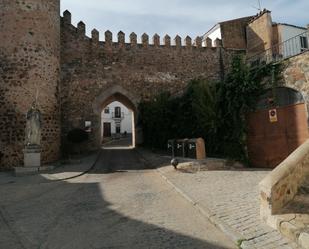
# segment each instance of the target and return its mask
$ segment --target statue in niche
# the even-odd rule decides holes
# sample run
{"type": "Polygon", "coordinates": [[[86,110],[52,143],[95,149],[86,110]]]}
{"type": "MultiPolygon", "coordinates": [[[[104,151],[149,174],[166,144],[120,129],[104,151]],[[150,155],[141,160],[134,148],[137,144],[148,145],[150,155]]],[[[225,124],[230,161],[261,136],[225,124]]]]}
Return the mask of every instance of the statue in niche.
{"type": "Polygon", "coordinates": [[[41,144],[41,114],[36,105],[36,100],[32,105],[30,109],[27,113],[26,118],[27,119],[26,126],[26,146],[40,146],[41,144]]]}

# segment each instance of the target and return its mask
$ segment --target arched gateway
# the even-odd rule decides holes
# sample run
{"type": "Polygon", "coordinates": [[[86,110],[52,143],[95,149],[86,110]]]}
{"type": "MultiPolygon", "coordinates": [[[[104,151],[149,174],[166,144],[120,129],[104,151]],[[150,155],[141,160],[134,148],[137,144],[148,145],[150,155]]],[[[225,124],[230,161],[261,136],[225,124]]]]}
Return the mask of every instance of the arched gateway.
{"type": "MultiPolygon", "coordinates": [[[[189,81],[196,78],[204,78],[210,80],[219,80],[224,70],[224,66],[229,64],[233,54],[240,51],[226,50],[221,47],[203,47],[200,43],[190,44],[189,39],[184,47],[180,41],[174,44],[166,43],[162,46],[160,43],[152,44],[146,38],[141,45],[135,41],[135,34],[130,34],[130,43],[124,43],[125,39],[119,39],[115,43],[110,32],[106,32],[104,42],[100,41],[98,31],[94,30],[89,38],[85,32],[85,25],[82,21],[75,27],[71,24],[71,13],[66,11],[63,16],[61,26],[62,47],[61,68],[61,107],[62,115],[61,126],[63,139],[72,128],[82,128],[86,122],[92,124],[89,142],[86,150],[98,149],[101,145],[103,129],[101,114],[104,107],[115,101],[119,101],[134,113],[134,123],[132,131],[133,145],[139,145],[142,141],[141,127],[138,126],[138,103],[153,99],[164,90],[172,94],[177,94],[186,87],[189,81]]],[[[120,32],[117,38],[124,38],[125,34],[120,32]]],[[[111,130],[107,124],[106,131],[111,130]]]]}
{"type": "MultiPolygon", "coordinates": [[[[111,103],[115,101],[120,102],[133,112],[132,125],[132,146],[134,147],[142,142],[141,128],[139,127],[137,122],[138,118],[138,104],[140,101],[140,99],[119,85],[115,85],[111,87],[102,91],[101,94],[96,97],[93,103],[93,111],[98,117],[96,118],[101,118],[101,114],[103,109],[111,103]]],[[[94,134],[96,138],[96,143],[99,147],[102,140],[98,140],[101,136],[102,127],[102,122],[100,122],[100,127],[95,127],[94,134]]]]}
{"type": "Polygon", "coordinates": [[[163,91],[168,91],[173,95],[186,88],[191,79],[202,78],[212,81],[220,80],[233,55],[243,53],[238,50],[222,48],[220,41],[213,48],[211,42],[202,47],[201,37],[197,37],[193,43],[191,37],[186,37],[184,45],[180,37],[176,35],[174,43],[169,35],[165,35],[163,45],[158,35],[154,35],[151,43],[148,34],[142,35],[140,44],[135,33],[127,34],[129,40],[121,30],[117,35],[118,40],[113,39],[113,34],[107,30],[103,36],[96,29],[92,30],[90,38],[86,33],[86,25],[81,21],[75,26],[71,23],[72,17],[69,11],[63,12],[63,17],[59,16],[60,0],[46,1],[41,0],[21,1],[6,1],[0,2],[0,34],[2,38],[0,46],[0,60],[6,69],[0,76],[0,87],[4,86],[0,109],[2,124],[0,128],[1,137],[0,142],[0,169],[10,169],[23,164],[23,153],[25,122],[25,114],[38,92],[38,99],[43,118],[42,127],[42,164],[60,159],[61,147],[69,131],[75,128],[84,129],[91,125],[89,140],[86,150],[97,149],[101,144],[101,119],[100,114],[104,106],[113,101],[118,100],[134,112],[134,144],[141,143],[140,127],[137,127],[138,103],[143,100],[150,100],[163,91]],[[24,12],[25,2],[31,2],[28,9],[24,12]],[[42,16],[47,17],[43,21],[42,16]],[[21,22],[17,20],[27,20],[21,22]]]}

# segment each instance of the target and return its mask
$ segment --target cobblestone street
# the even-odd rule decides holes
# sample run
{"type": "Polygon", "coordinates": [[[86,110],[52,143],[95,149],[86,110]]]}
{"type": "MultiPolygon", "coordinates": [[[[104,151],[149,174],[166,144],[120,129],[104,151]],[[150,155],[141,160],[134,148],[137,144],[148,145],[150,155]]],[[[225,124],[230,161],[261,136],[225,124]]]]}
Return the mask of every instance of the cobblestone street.
{"type": "Polygon", "coordinates": [[[78,175],[88,169],[95,160],[97,156],[91,156],[81,159],[81,163],[77,163],[59,168],[53,173],[17,178],[5,173],[0,173],[0,248],[6,249],[61,248],[87,249],[120,248],[140,249],[151,248],[156,249],[207,248],[211,249],[236,248],[236,246],[227,236],[204,217],[186,200],[175,191],[173,187],[166,183],[155,169],[149,167],[135,150],[125,149],[117,150],[102,150],[94,169],[87,174],[73,179],[63,179],[78,175]]]}
{"type": "Polygon", "coordinates": [[[65,0],[0,0],[0,249],[309,249],[309,26],[308,16],[309,0],[295,1],[236,1],[166,0],[148,1],[137,0],[99,1],[65,0]]]}
{"type": "Polygon", "coordinates": [[[235,242],[241,243],[241,248],[297,248],[296,244],[283,237],[280,233],[265,224],[260,219],[259,210],[258,183],[270,172],[266,170],[237,170],[203,171],[192,173],[186,173],[179,171],[175,171],[168,163],[167,158],[161,157],[161,162],[159,157],[153,154],[144,152],[144,157],[155,164],[161,164],[162,167],[158,168],[163,177],[172,185],[195,206],[216,223],[224,229],[235,242]]]}

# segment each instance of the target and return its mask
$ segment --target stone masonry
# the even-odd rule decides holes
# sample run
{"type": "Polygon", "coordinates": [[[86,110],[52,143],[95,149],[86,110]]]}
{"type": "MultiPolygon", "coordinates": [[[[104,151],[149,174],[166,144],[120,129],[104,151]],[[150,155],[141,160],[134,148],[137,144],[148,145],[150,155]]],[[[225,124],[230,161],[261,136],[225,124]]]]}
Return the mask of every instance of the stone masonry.
{"type": "Polygon", "coordinates": [[[309,245],[305,245],[304,238],[309,237],[308,228],[309,220],[308,209],[306,210],[306,204],[301,199],[298,203],[295,198],[302,186],[309,178],[309,140],[308,140],[297,149],[283,162],[260,182],[260,204],[261,202],[260,210],[261,218],[269,225],[300,244],[305,248],[309,248],[309,245]],[[295,210],[284,210],[289,203],[293,205],[295,210]],[[296,225],[289,223],[294,220],[295,221],[299,220],[301,224],[300,227],[296,221],[296,225]],[[295,209],[298,206],[303,207],[304,211],[298,211],[302,209],[295,209]]]}
{"type": "MultiPolygon", "coordinates": [[[[169,36],[165,36],[163,44],[160,43],[160,38],[156,33],[150,43],[148,34],[143,34],[141,38],[142,44],[137,44],[137,36],[134,32],[129,35],[130,43],[125,43],[125,34],[120,31],[117,35],[117,41],[113,41],[113,34],[109,31],[105,32],[105,42],[99,41],[99,34],[97,30],[93,30],[91,39],[85,35],[85,24],[81,21],[75,28],[71,23],[71,14],[67,10],[63,15],[61,30],[61,74],[62,132],[64,136],[73,128],[83,128],[85,120],[91,121],[93,131],[90,136],[89,149],[97,149],[101,141],[100,113],[108,102],[117,99],[128,103],[133,111],[137,111],[137,104],[143,100],[148,100],[162,91],[168,91],[175,95],[182,92],[190,80],[200,77],[210,80],[220,80],[229,64],[232,55],[242,51],[236,50],[223,49],[219,43],[217,47],[204,47],[199,36],[193,44],[191,37],[186,37],[184,43],[178,35],[173,45],[169,36]],[[104,94],[109,91],[109,95],[104,94]]],[[[136,130],[138,130],[138,113],[136,113],[136,130]]]]}
{"type": "Polygon", "coordinates": [[[273,34],[272,21],[271,12],[267,10],[264,10],[251,20],[252,21],[248,24],[246,32],[247,36],[247,57],[250,58],[267,50],[271,48],[273,44],[272,37],[273,39],[273,34]]]}
{"type": "MultiPolygon", "coordinates": [[[[106,105],[118,99],[134,111],[137,144],[141,141],[138,120],[138,103],[143,100],[149,100],[162,91],[168,91],[174,95],[180,94],[186,87],[189,81],[198,77],[210,80],[222,80],[228,69],[233,55],[246,52],[238,48],[243,47],[241,40],[233,41],[239,44],[233,49],[221,45],[230,44],[226,36],[223,44],[221,40],[215,40],[216,47],[212,47],[209,38],[204,45],[200,36],[195,39],[187,36],[184,40],[177,35],[174,40],[167,35],[162,39],[156,34],[150,39],[146,33],[142,35],[140,45],[135,33],[128,34],[130,42],[126,43],[125,34],[120,31],[115,39],[110,31],[105,32],[103,40],[97,30],[92,30],[91,37],[86,36],[86,25],[80,21],[76,27],[71,24],[71,13],[67,11],[60,17],[60,0],[31,0],[15,1],[3,0],[0,4],[0,115],[0,170],[11,169],[15,166],[22,166],[22,150],[24,146],[25,114],[37,96],[40,109],[43,115],[42,152],[43,164],[59,159],[61,145],[63,145],[67,134],[72,128],[84,128],[85,121],[91,121],[93,127],[87,149],[98,149],[101,141],[100,113],[106,105]]],[[[305,92],[303,81],[307,82],[306,53],[301,57],[292,58],[285,70],[285,78],[288,85],[305,92]]],[[[249,26],[253,33],[259,20],[271,23],[270,13],[266,11],[260,14],[260,18],[251,22],[249,26]]],[[[232,33],[232,29],[242,30],[242,24],[223,28],[226,34],[232,33]]],[[[253,40],[249,33],[248,42],[253,40]]]]}
{"type": "Polygon", "coordinates": [[[227,48],[240,49],[246,49],[247,47],[246,31],[246,27],[253,17],[254,16],[248,16],[250,17],[246,17],[228,21],[222,22],[220,23],[222,40],[223,47],[227,48]]]}
{"type": "Polygon", "coordinates": [[[99,41],[99,32],[93,29],[91,39],[85,35],[86,25],[81,21],[75,28],[71,23],[71,14],[67,11],[60,17],[60,0],[33,0],[13,1],[5,0],[0,2],[0,95],[0,170],[8,170],[16,166],[22,166],[23,150],[24,144],[25,114],[38,95],[38,104],[43,116],[42,147],[42,156],[43,164],[57,160],[60,156],[61,138],[65,138],[68,131],[76,127],[83,128],[86,120],[92,122],[93,128],[90,138],[89,149],[99,148],[100,142],[100,113],[104,106],[113,100],[120,100],[129,106],[135,113],[135,121],[137,126],[138,116],[137,109],[139,101],[151,98],[156,94],[164,90],[169,91],[173,94],[179,94],[191,79],[202,77],[211,80],[217,80],[222,78],[233,54],[241,52],[222,48],[218,40],[218,47],[203,47],[201,38],[197,37],[193,42],[190,37],[186,37],[184,41],[178,35],[175,39],[175,46],[168,35],[164,37],[164,45],[159,44],[161,39],[158,35],[154,35],[151,43],[147,34],[142,35],[142,44],[137,44],[137,34],[130,34],[130,43],[125,43],[125,33],[118,32],[118,40],[114,43],[112,32],[106,31],[104,42],[99,41]]]}
{"type": "Polygon", "coordinates": [[[307,51],[297,56],[293,57],[288,60],[287,59],[284,63],[283,70],[283,80],[282,84],[285,86],[295,89],[302,93],[307,104],[308,107],[309,103],[309,51],[307,51]]]}
{"type": "Polygon", "coordinates": [[[60,58],[60,19],[59,15],[60,7],[60,0],[1,0],[0,5],[0,123],[0,169],[10,169],[14,166],[18,166],[22,165],[25,130],[26,114],[37,95],[38,97],[38,104],[42,114],[43,123],[42,138],[42,145],[43,151],[42,156],[43,162],[53,161],[59,159],[60,137],[60,109],[58,97],[60,58]]]}

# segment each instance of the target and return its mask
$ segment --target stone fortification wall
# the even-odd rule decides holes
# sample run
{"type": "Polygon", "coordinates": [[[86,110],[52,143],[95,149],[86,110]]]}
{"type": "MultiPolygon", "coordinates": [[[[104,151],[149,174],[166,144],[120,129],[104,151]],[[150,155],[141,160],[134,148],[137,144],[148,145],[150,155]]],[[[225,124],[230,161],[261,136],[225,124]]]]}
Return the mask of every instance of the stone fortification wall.
{"type": "Polygon", "coordinates": [[[186,37],[184,41],[177,35],[173,44],[169,36],[165,36],[162,45],[159,35],[154,35],[150,43],[148,34],[142,34],[140,45],[137,41],[137,35],[133,33],[129,35],[130,43],[125,43],[125,35],[122,31],[117,34],[117,41],[115,42],[110,31],[105,32],[105,41],[99,41],[99,31],[93,29],[91,38],[85,35],[85,24],[80,21],[76,27],[71,24],[71,13],[67,11],[63,14],[61,30],[61,73],[62,85],[61,89],[62,103],[62,119],[63,137],[71,129],[75,127],[83,127],[86,120],[92,122],[93,130],[91,137],[94,147],[98,147],[100,135],[100,112],[106,103],[102,96],[106,92],[110,92],[111,96],[117,92],[113,90],[116,86],[119,93],[126,96],[135,106],[142,100],[146,100],[165,90],[175,94],[181,92],[187,85],[190,80],[199,77],[206,78],[210,80],[218,80],[222,78],[232,55],[241,51],[222,49],[220,40],[216,40],[217,47],[205,47],[198,36],[193,43],[191,37],[186,37]]]}
{"type": "Polygon", "coordinates": [[[306,52],[290,58],[284,61],[283,64],[283,69],[282,73],[283,79],[282,84],[285,86],[290,87],[302,93],[306,102],[308,109],[309,103],[309,51],[306,51],[306,52]]]}
{"type": "Polygon", "coordinates": [[[42,145],[43,152],[42,155],[43,162],[50,162],[59,159],[60,137],[60,119],[58,95],[60,60],[60,0],[25,0],[21,1],[3,0],[0,3],[0,47],[0,170],[9,169],[15,166],[21,166],[23,163],[23,151],[25,136],[26,113],[38,94],[38,104],[43,116],[42,145]]]}

